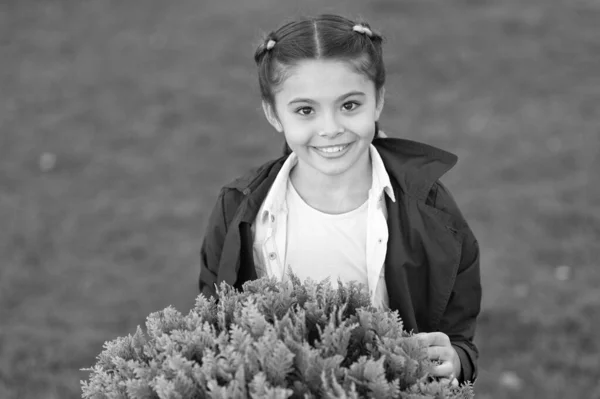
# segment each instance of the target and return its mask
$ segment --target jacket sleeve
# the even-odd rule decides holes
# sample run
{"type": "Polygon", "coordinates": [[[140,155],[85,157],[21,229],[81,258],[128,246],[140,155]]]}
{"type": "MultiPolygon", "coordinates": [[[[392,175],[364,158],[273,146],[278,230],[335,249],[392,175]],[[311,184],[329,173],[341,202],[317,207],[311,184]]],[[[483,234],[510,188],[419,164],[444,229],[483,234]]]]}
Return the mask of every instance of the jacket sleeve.
{"type": "Polygon", "coordinates": [[[455,282],[445,311],[440,321],[439,330],[447,334],[461,361],[462,374],[459,382],[469,381],[474,382],[478,374],[478,368],[477,364],[479,352],[474,342],[474,338],[476,326],[476,320],[480,312],[482,293],[480,277],[480,252],[478,242],[465,220],[451,194],[439,181],[434,188],[434,203],[436,208],[452,215],[459,221],[460,227],[455,233],[463,236],[461,258],[455,282]]]}
{"type": "Polygon", "coordinates": [[[213,297],[217,297],[215,284],[217,281],[219,264],[221,256],[223,245],[227,230],[226,221],[224,211],[224,198],[225,190],[221,189],[217,201],[209,217],[207,226],[200,252],[200,260],[199,287],[200,293],[205,295],[208,298],[213,297]]]}

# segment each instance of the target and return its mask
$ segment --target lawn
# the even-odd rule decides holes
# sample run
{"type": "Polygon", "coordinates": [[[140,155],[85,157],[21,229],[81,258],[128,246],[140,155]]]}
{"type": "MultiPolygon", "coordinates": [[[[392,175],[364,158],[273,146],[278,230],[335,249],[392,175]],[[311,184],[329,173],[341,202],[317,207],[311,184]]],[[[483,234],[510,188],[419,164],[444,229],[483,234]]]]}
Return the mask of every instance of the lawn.
{"type": "Polygon", "coordinates": [[[91,366],[105,341],[133,332],[149,313],[171,305],[187,313],[197,294],[198,255],[206,221],[220,187],[246,170],[279,155],[283,142],[262,117],[252,55],[261,35],[295,14],[332,12],[361,17],[386,35],[387,94],[382,126],[388,135],[426,142],[457,154],[460,163],[444,178],[480,241],[484,301],[477,332],[481,372],[476,387],[477,398],[600,398],[599,332],[600,328],[600,134],[600,2],[593,0],[385,0],[282,3],[273,0],[171,1],[11,0],[0,3],[0,294],[0,399],[80,398],[79,381],[88,375],[78,369],[91,366]]]}

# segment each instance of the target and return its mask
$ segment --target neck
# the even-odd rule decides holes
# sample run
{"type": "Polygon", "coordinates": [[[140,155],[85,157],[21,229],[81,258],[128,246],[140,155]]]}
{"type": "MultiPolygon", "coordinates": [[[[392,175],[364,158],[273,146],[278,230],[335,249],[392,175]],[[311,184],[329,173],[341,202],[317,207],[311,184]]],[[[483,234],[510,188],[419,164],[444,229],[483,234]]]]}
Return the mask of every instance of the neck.
{"type": "Polygon", "coordinates": [[[343,173],[338,175],[325,175],[307,165],[300,162],[291,170],[290,178],[294,186],[299,193],[304,196],[318,196],[324,198],[338,199],[347,197],[366,196],[372,184],[372,163],[370,157],[370,152],[366,151],[364,155],[349,169],[343,173]]]}

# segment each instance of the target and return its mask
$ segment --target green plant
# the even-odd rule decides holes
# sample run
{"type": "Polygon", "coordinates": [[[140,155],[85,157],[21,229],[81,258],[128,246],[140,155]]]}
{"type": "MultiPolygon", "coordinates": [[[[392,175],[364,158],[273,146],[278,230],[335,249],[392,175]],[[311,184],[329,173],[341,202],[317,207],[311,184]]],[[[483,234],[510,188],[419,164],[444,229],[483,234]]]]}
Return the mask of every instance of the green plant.
{"type": "Polygon", "coordinates": [[[317,283],[309,279],[302,283],[293,274],[288,284],[265,278],[246,283],[240,292],[223,283],[218,290],[219,301],[199,295],[193,308],[186,317],[170,306],[147,317],[146,334],[138,327],[135,334],[107,342],[94,367],[85,369],[91,372],[89,381],[81,381],[83,397],[92,399],[143,398],[177,399],[182,398],[253,398],[410,398],[473,398],[472,385],[454,387],[430,377],[432,363],[426,359],[426,352],[415,337],[404,331],[397,312],[380,311],[370,306],[369,298],[361,285],[338,283],[338,288],[334,290],[328,280],[317,283]]]}

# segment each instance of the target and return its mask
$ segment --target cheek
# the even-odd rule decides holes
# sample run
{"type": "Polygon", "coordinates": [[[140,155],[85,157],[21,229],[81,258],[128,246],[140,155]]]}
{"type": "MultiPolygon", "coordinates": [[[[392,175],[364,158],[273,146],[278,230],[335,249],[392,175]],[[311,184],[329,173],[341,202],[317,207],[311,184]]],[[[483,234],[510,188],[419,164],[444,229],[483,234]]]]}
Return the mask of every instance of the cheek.
{"type": "Polygon", "coordinates": [[[288,143],[292,145],[296,144],[301,146],[311,139],[315,131],[314,124],[304,121],[299,120],[293,116],[285,116],[281,118],[281,122],[283,127],[284,134],[288,143]]]}
{"type": "Polygon", "coordinates": [[[375,130],[375,120],[372,114],[368,113],[365,113],[352,119],[350,126],[354,131],[362,136],[369,136],[374,134],[375,130]]]}
{"type": "Polygon", "coordinates": [[[303,125],[295,113],[287,109],[277,109],[279,120],[284,128],[284,130],[288,130],[297,129],[303,125]]]}

